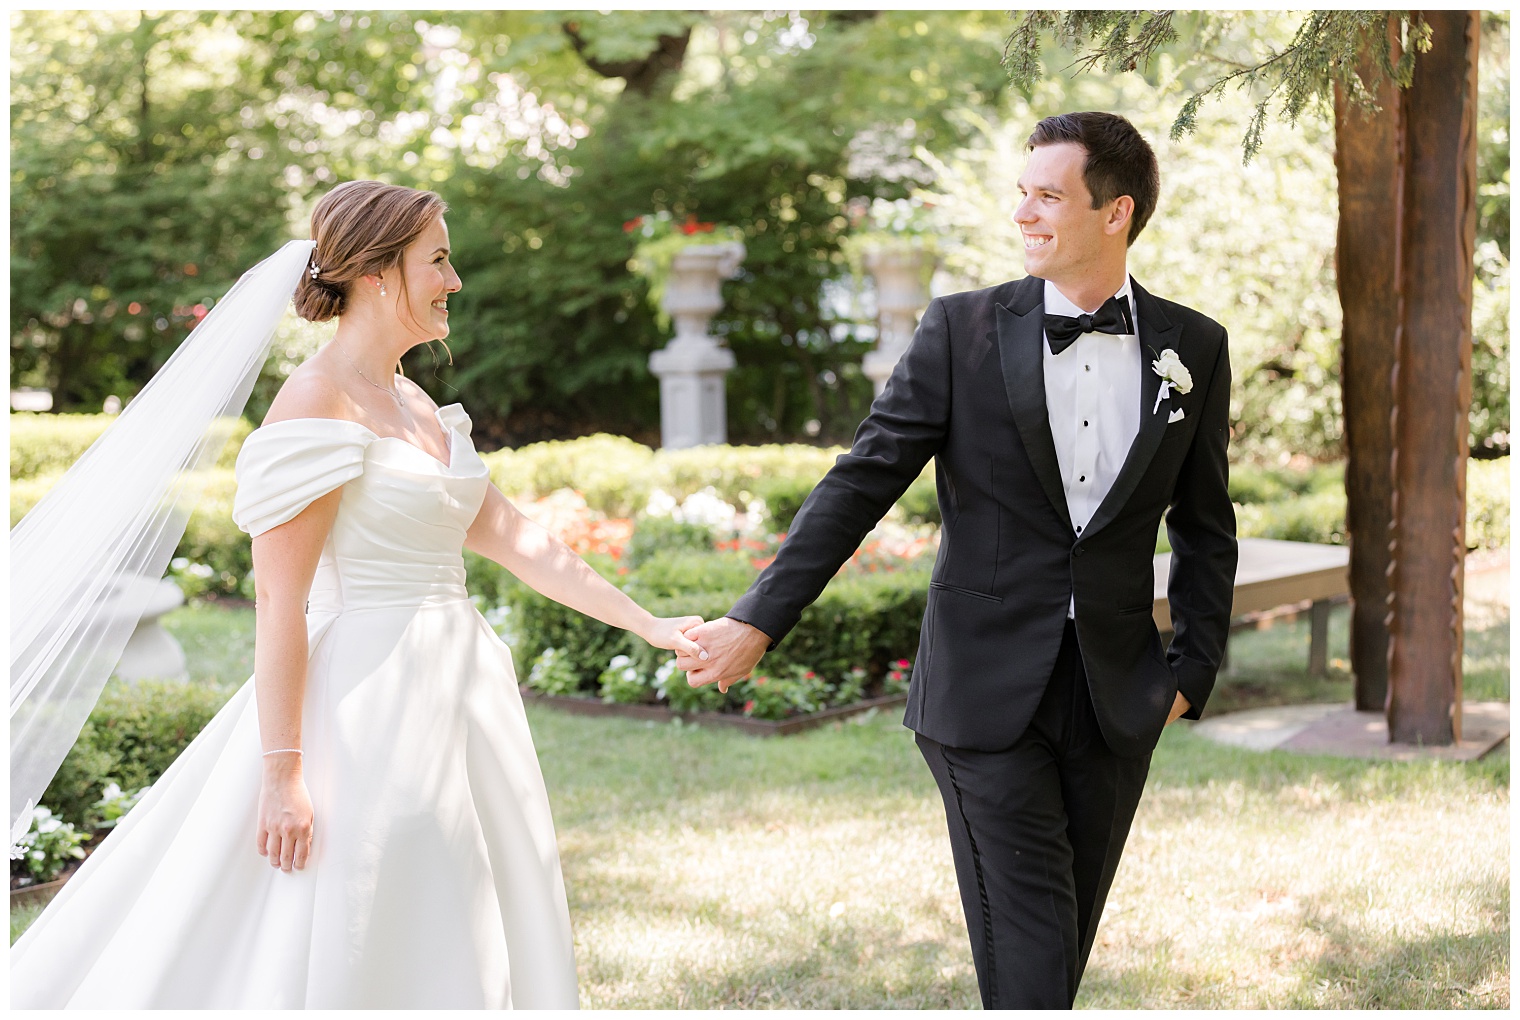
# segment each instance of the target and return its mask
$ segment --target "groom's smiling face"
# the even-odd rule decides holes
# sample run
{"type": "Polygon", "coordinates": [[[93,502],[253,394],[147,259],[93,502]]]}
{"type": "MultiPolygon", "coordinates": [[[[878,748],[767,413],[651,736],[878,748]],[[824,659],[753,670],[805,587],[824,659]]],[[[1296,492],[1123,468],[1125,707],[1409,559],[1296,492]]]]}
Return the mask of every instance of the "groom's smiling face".
{"type": "Polygon", "coordinates": [[[1129,215],[1115,205],[1129,201],[1127,195],[1095,209],[1083,175],[1088,152],[1079,144],[1062,142],[1034,147],[1018,185],[1022,197],[1014,217],[1023,234],[1026,272],[1059,285],[1088,274],[1117,251],[1122,260],[1129,215]]]}

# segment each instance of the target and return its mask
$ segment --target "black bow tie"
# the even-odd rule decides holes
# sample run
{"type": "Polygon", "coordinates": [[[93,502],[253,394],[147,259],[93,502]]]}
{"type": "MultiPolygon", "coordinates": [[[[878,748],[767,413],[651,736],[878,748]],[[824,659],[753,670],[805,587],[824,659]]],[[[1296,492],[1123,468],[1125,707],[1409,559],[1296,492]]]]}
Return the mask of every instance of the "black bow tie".
{"type": "Polygon", "coordinates": [[[1059,355],[1081,335],[1092,332],[1125,335],[1134,334],[1134,330],[1127,296],[1110,297],[1093,315],[1084,314],[1074,317],[1048,313],[1043,316],[1044,331],[1052,354],[1059,355]]]}

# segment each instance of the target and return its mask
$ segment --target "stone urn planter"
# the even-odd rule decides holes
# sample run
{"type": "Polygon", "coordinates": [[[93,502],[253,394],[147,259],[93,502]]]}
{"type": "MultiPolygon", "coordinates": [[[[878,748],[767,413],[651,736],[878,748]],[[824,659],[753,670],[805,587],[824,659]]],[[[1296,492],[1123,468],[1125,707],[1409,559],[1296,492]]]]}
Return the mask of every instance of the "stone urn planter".
{"type": "Polygon", "coordinates": [[[872,275],[876,287],[878,315],[878,339],[876,349],[867,353],[862,362],[862,371],[873,381],[876,395],[880,396],[888,379],[913,337],[919,316],[929,300],[925,277],[934,260],[932,254],[922,249],[898,247],[887,247],[866,251],[863,260],[865,269],[872,275]]]}
{"type": "Polygon", "coordinates": [[[675,322],[676,337],[664,348],[650,355],[649,368],[660,379],[662,447],[670,450],[726,442],[725,376],[735,365],[734,355],[707,332],[712,317],[722,308],[721,283],[736,276],[747,251],[740,241],[686,247],[674,255],[661,306],[675,322]]]}

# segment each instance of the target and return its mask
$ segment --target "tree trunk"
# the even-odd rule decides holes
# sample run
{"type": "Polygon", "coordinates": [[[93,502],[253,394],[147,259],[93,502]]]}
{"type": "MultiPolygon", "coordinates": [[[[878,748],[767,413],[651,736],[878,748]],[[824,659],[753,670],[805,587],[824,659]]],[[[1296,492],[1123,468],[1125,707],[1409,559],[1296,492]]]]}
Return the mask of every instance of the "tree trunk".
{"type": "Polygon", "coordinates": [[[1479,13],[1475,11],[1424,11],[1421,15],[1432,30],[1432,48],[1416,62],[1413,85],[1403,94],[1402,209],[1396,220],[1399,237],[1400,320],[1392,379],[1393,417],[1392,571],[1390,576],[1388,728],[1392,742],[1444,745],[1460,739],[1467,422],[1471,393],[1471,313],[1476,203],[1476,120],[1479,13]]]}
{"type": "MultiPolygon", "coordinates": [[[[1357,710],[1384,711],[1388,687],[1388,653],[1389,547],[1393,485],[1391,476],[1393,395],[1391,386],[1398,322],[1398,211],[1402,204],[1401,103],[1398,85],[1386,74],[1374,96],[1379,108],[1370,112],[1353,106],[1338,86],[1336,93],[1336,158],[1339,206],[1336,264],[1337,283],[1343,314],[1341,381],[1346,449],[1347,536],[1350,549],[1350,656],[1357,710]]],[[[1359,69],[1363,82],[1371,82],[1376,69],[1368,57],[1359,69]]],[[[1390,18],[1388,30],[1398,59],[1398,20],[1390,18]]]]}

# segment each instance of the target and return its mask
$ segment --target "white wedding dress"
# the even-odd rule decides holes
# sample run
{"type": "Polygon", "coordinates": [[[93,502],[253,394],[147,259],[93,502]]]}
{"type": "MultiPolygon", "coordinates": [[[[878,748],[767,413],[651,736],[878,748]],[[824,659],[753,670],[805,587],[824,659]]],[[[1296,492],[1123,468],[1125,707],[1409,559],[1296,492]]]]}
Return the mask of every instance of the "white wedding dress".
{"type": "Polygon", "coordinates": [[[550,809],[508,650],[467,599],[460,548],[489,486],[488,472],[469,440],[470,421],[458,404],[437,412],[451,445],[447,466],[416,446],[345,420],[293,419],[261,427],[248,436],[238,460],[237,524],[253,536],[288,521],[318,497],[343,485],[340,506],[315,576],[308,609],[310,664],[303,720],[304,767],[315,809],[314,851],[305,871],[282,873],[254,851],[262,768],[253,681],[246,683],[89,859],[12,949],[12,1007],[574,1008],[578,1002],[572,938],[550,809]]]}

